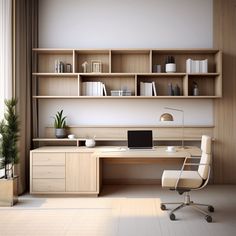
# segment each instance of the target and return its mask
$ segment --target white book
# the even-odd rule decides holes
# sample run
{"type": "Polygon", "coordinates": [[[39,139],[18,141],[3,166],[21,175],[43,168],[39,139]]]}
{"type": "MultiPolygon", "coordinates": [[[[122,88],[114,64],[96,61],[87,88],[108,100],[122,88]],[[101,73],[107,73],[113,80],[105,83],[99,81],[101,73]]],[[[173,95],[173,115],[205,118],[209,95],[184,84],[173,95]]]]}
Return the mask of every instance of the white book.
{"type": "Polygon", "coordinates": [[[150,83],[145,83],[145,96],[152,96],[152,91],[153,91],[152,87],[152,83],[148,82],[150,83]]]}
{"type": "Polygon", "coordinates": [[[204,60],[203,61],[202,73],[208,73],[208,59],[206,59],[204,60]]]}
{"type": "Polygon", "coordinates": [[[82,82],[82,96],[86,96],[86,82],[82,82]]]}
{"type": "Polygon", "coordinates": [[[140,82],[140,96],[145,96],[145,83],[144,82],[140,82]]]}
{"type": "Polygon", "coordinates": [[[196,61],[194,60],[192,60],[191,66],[192,70],[191,73],[196,73],[196,61]]]}
{"type": "Polygon", "coordinates": [[[86,89],[87,96],[92,96],[93,92],[93,87],[91,86],[93,86],[92,83],[93,82],[87,82],[86,89]]]}
{"type": "Polygon", "coordinates": [[[153,80],[152,84],[153,92],[154,96],[157,96],[156,88],[155,83],[153,80]]]}
{"type": "Polygon", "coordinates": [[[199,72],[202,73],[203,73],[203,68],[204,60],[200,60],[199,67],[199,72]]]}
{"type": "Polygon", "coordinates": [[[200,73],[200,61],[199,60],[195,60],[195,73],[200,73]]]}
{"type": "Polygon", "coordinates": [[[97,94],[99,94],[96,96],[103,96],[103,86],[102,82],[98,82],[98,90],[97,94]]]}
{"type": "Polygon", "coordinates": [[[92,86],[92,94],[90,95],[95,96],[96,96],[97,90],[96,86],[96,82],[91,82],[92,86]]]}
{"type": "Polygon", "coordinates": [[[107,96],[107,93],[106,88],[104,83],[102,83],[102,87],[104,95],[105,96],[107,96]]]}
{"type": "Polygon", "coordinates": [[[189,73],[190,74],[192,70],[191,68],[192,60],[190,58],[186,60],[186,73],[189,73]]]}

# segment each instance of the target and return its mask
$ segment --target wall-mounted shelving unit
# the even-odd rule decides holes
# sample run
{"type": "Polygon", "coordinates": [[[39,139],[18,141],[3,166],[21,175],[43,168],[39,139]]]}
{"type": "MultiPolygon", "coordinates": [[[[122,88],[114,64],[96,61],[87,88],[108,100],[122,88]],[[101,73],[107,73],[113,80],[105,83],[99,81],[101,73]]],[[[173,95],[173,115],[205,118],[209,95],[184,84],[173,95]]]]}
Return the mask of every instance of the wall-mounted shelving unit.
{"type": "Polygon", "coordinates": [[[148,99],[171,99],[175,98],[180,99],[218,98],[222,97],[222,55],[221,51],[213,49],[117,49],[59,49],[45,49],[37,48],[32,50],[35,58],[34,72],[32,75],[35,80],[35,88],[33,94],[33,98],[38,99],[65,99],[69,98],[78,99],[84,98],[93,99],[123,99],[141,99],[139,98],[148,99]],[[83,96],[82,87],[82,82],[101,82],[105,84],[108,96],[83,96]],[[189,57],[194,60],[199,60],[208,59],[208,73],[204,73],[190,74],[186,73],[186,61],[189,57]],[[177,69],[175,73],[153,73],[152,69],[154,64],[159,64],[164,71],[165,60],[168,55],[174,55],[177,69]],[[86,61],[89,63],[93,60],[101,61],[102,65],[102,73],[83,73],[82,63],[86,61]],[[154,82],[155,82],[157,92],[157,96],[140,96],[140,82],[154,82]],[[71,64],[71,73],[55,73],[55,60],[59,60],[66,64],[71,64]],[[179,85],[180,91],[180,96],[168,96],[168,84],[179,85]],[[123,90],[124,88],[131,91],[131,96],[111,96],[111,90],[123,90]],[[199,89],[199,96],[193,96],[193,82],[197,82],[199,89]]]}

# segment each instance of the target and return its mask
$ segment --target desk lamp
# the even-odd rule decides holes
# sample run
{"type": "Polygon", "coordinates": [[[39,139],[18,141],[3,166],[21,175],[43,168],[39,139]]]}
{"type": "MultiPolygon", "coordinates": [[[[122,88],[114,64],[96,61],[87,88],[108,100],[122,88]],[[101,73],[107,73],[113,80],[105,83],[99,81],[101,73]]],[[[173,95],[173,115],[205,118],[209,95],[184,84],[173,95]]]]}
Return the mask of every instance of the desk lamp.
{"type": "MultiPolygon", "coordinates": [[[[177,111],[182,113],[182,149],[186,148],[184,146],[184,111],[180,109],[177,109],[168,107],[164,107],[164,109],[170,110],[177,111]]],[[[173,114],[168,113],[164,113],[160,116],[160,120],[161,122],[170,121],[174,121],[174,119],[172,115],[173,114]]]]}

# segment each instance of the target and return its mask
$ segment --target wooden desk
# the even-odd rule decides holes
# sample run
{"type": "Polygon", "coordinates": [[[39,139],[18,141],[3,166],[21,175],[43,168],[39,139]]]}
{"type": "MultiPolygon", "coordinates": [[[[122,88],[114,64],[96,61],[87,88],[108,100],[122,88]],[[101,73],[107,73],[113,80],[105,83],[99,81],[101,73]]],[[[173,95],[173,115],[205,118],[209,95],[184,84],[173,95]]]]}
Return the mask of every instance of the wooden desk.
{"type": "Polygon", "coordinates": [[[78,194],[97,195],[100,193],[102,182],[102,162],[107,161],[126,164],[149,164],[154,162],[167,161],[182,161],[187,157],[194,155],[199,156],[201,153],[200,149],[196,147],[190,147],[184,150],[178,149],[173,153],[166,152],[166,147],[157,147],[153,150],[129,150],[123,147],[97,147],[93,148],[79,147],[70,147],[66,146],[54,147],[47,146],[32,150],[30,157],[30,192],[33,194],[78,194]]]}
{"type": "MultiPolygon", "coordinates": [[[[187,147],[186,149],[176,148],[176,152],[166,152],[166,146],[160,146],[150,150],[130,150],[126,148],[122,147],[111,147],[109,148],[105,147],[93,153],[94,157],[98,159],[98,175],[99,188],[98,193],[100,193],[102,184],[102,170],[103,162],[111,164],[126,164],[124,165],[133,164],[148,164],[165,162],[169,161],[182,163],[186,157],[191,158],[191,156],[201,156],[201,150],[197,147],[187,147]]],[[[137,179],[138,180],[133,180],[128,183],[139,183],[141,184],[146,183],[141,180],[137,179]]],[[[160,179],[155,181],[151,181],[148,183],[160,183],[160,179]]],[[[110,182],[108,183],[120,183],[118,179],[118,181],[110,182]]]]}

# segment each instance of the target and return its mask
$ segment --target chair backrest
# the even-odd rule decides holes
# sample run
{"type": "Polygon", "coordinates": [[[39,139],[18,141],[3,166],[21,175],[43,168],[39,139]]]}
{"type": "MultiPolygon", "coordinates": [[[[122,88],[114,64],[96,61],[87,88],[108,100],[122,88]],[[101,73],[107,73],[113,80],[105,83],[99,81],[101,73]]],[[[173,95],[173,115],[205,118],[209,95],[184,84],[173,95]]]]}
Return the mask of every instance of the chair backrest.
{"type": "Polygon", "coordinates": [[[211,137],[207,136],[208,135],[204,135],[202,136],[201,145],[201,149],[202,153],[200,161],[200,164],[205,164],[203,165],[199,165],[198,172],[202,179],[203,178],[205,181],[207,178],[210,170],[211,156],[211,137]]]}

